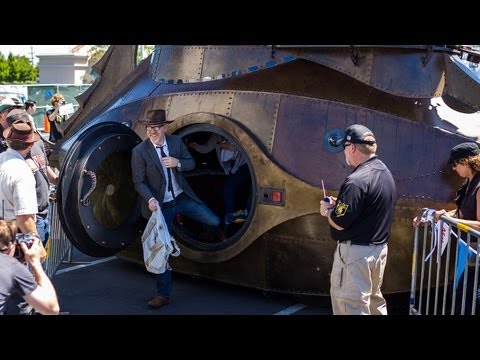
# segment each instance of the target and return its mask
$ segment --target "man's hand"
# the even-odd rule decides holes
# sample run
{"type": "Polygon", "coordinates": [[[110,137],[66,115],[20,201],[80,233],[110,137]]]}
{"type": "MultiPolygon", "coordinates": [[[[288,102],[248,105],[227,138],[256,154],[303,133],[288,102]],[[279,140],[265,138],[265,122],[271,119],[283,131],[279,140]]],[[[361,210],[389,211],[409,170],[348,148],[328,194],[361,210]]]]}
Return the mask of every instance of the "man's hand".
{"type": "Polygon", "coordinates": [[[329,209],[333,209],[336,205],[336,198],[329,196],[331,197],[327,197],[331,200],[328,202],[322,199],[320,202],[320,213],[322,216],[326,216],[326,211],[329,209]]]}
{"type": "Polygon", "coordinates": [[[42,243],[38,237],[32,237],[31,240],[33,240],[32,244],[29,249],[25,243],[20,244],[21,249],[24,255],[25,261],[31,265],[34,263],[44,262],[46,258],[46,251],[42,243]]]}
{"type": "Polygon", "coordinates": [[[417,228],[419,224],[420,224],[422,219],[420,218],[422,217],[415,217],[412,222],[412,224],[413,228],[417,228]]]}
{"type": "Polygon", "coordinates": [[[153,212],[157,210],[159,204],[157,200],[156,199],[152,199],[148,202],[148,206],[149,210],[153,212]]]}
{"type": "Polygon", "coordinates": [[[175,168],[177,165],[179,161],[177,158],[172,157],[168,156],[169,157],[163,157],[162,159],[163,163],[166,168],[175,168]]]}

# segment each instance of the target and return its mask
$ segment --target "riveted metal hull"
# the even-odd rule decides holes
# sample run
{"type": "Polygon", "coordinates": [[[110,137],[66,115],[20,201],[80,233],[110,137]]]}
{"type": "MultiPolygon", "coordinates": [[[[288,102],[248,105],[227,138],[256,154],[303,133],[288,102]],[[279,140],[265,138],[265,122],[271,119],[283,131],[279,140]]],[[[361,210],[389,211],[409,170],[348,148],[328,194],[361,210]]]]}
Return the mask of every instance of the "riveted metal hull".
{"type": "MultiPolygon", "coordinates": [[[[150,58],[134,67],[135,46],[111,46],[96,68],[101,76],[91,88],[79,98],[80,110],[62,127],[65,137],[57,144],[52,160],[65,167],[75,167],[75,160],[68,151],[88,129],[109,122],[125,123],[140,140],[147,136],[136,119],[148,109],[161,108],[166,110],[168,120],[174,120],[167,131],[183,136],[184,140],[210,132],[227,135],[239,145],[247,157],[251,180],[249,218],[227,242],[202,244],[196,239],[189,241],[177,226],[182,256],[171,260],[175,271],[261,289],[303,294],[329,295],[329,274],[336,244],[331,238],[326,220],[318,214],[322,179],[328,194],[334,195],[351,169],[344,163],[343,153],[335,153],[328,147],[327,134],[336,129],[344,129],[352,123],[363,123],[375,132],[379,145],[378,154],[391,170],[397,185],[398,196],[383,290],[387,293],[409,291],[413,234],[410,221],[421,207],[444,208],[451,202],[459,181],[445,164],[450,148],[466,138],[456,133],[453,126],[445,124],[430,103],[430,99],[448,92],[463,107],[478,111],[480,88],[472,82],[469,90],[473,94],[465,94],[454,78],[446,79],[445,74],[459,72],[450,61],[455,52],[451,49],[428,47],[334,47],[276,48],[257,46],[158,46],[150,58]],[[267,201],[268,189],[282,192],[284,202],[280,205],[267,201]]],[[[211,172],[193,173],[189,180],[196,193],[213,209],[221,211],[216,186],[222,179],[211,172]]],[[[113,244],[107,253],[119,251],[118,255],[129,260],[143,262],[138,230],[135,240],[113,244]]],[[[82,242],[94,241],[92,255],[103,255],[95,250],[103,241],[86,237],[73,240],[82,250],[82,242]]],[[[72,229],[71,233],[86,234],[92,231],[76,231],[76,224],[63,224],[72,229]]],[[[62,190],[67,198],[72,198],[66,185],[62,190]]],[[[125,172],[117,168],[119,177],[125,172]]],[[[101,228],[95,236],[102,237],[101,228]]],[[[129,141],[135,142],[133,134],[129,141]]]]}

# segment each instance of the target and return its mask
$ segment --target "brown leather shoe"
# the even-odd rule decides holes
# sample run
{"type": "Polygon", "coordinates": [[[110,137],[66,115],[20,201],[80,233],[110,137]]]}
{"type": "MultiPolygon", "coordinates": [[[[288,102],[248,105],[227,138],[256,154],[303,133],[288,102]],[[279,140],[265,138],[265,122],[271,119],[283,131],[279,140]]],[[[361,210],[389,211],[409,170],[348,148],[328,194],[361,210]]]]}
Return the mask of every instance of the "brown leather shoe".
{"type": "Polygon", "coordinates": [[[157,296],[152,299],[147,303],[149,307],[154,308],[158,308],[164,305],[169,304],[170,300],[170,298],[166,296],[162,296],[160,295],[158,296],[157,296]]]}

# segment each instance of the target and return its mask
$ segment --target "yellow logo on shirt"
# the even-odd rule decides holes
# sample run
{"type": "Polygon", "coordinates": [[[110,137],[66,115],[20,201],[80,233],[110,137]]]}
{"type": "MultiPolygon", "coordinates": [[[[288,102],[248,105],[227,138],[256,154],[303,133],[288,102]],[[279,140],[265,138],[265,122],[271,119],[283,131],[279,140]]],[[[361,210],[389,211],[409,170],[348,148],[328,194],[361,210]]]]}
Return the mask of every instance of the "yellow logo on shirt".
{"type": "Polygon", "coordinates": [[[339,217],[344,216],[348,209],[349,205],[346,204],[341,202],[338,202],[336,207],[335,209],[335,213],[337,217],[339,217]]]}

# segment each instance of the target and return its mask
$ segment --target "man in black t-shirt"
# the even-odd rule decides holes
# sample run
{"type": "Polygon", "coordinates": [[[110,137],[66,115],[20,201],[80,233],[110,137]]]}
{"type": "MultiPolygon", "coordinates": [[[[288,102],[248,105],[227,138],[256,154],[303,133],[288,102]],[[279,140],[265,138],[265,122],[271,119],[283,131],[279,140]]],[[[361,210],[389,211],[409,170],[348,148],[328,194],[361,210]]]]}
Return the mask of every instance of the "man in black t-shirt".
{"type": "Polygon", "coordinates": [[[328,218],[332,238],[338,241],[331,274],[331,299],[334,314],[368,314],[387,315],[386,303],[381,291],[388,250],[387,245],[390,236],[396,197],[396,188],[394,180],[388,168],[376,155],[377,144],[373,133],[363,125],[355,124],[346,129],[344,137],[332,145],[343,146],[347,164],[356,168],[345,180],[340,189],[338,198],[330,197],[330,202],[322,200],[320,210],[322,215],[328,218]]]}

